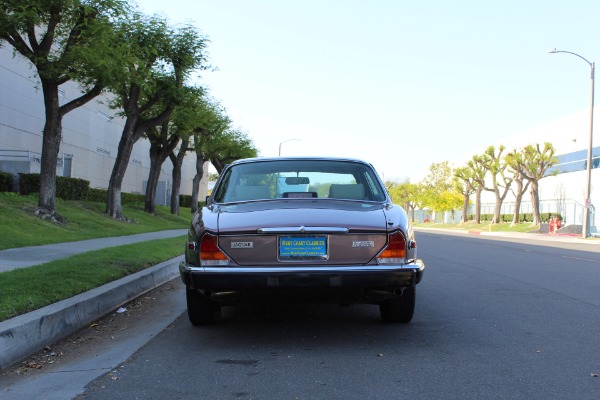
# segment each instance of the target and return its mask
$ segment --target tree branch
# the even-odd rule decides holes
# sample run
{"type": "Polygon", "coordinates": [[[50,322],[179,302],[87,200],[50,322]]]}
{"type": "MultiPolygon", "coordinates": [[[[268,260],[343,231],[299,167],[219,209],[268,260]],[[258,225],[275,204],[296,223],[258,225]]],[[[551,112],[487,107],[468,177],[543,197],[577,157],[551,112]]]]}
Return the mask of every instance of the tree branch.
{"type": "Polygon", "coordinates": [[[85,6],[80,6],[80,12],[79,17],[72,30],[71,31],[67,40],[63,54],[68,54],[71,48],[81,42],[81,34],[82,30],[81,28],[87,20],[92,20],[97,18],[97,10],[95,10],[89,14],[86,14],[86,10],[85,6]]]}
{"type": "Polygon", "coordinates": [[[60,107],[59,112],[63,116],[74,109],[79,107],[85,104],[100,94],[104,88],[101,84],[96,84],[93,88],[86,93],[79,97],[67,103],[60,107]]]}
{"type": "MultiPolygon", "coordinates": [[[[39,45],[37,41],[37,39],[35,35],[35,27],[32,26],[27,29],[27,36],[30,43],[30,46],[33,53],[37,53],[39,50],[39,45]]],[[[15,31],[15,33],[18,37],[22,39],[21,35],[19,34],[15,31]]]]}
{"type": "Polygon", "coordinates": [[[14,31],[9,32],[7,36],[3,37],[16,51],[29,60],[35,65],[35,61],[34,52],[27,44],[15,29],[14,31]]]}
{"type": "Polygon", "coordinates": [[[46,33],[40,44],[39,50],[45,53],[49,53],[51,51],[53,43],[54,43],[56,26],[57,26],[61,19],[62,8],[59,2],[52,2],[50,8],[50,16],[48,24],[46,33]]]}

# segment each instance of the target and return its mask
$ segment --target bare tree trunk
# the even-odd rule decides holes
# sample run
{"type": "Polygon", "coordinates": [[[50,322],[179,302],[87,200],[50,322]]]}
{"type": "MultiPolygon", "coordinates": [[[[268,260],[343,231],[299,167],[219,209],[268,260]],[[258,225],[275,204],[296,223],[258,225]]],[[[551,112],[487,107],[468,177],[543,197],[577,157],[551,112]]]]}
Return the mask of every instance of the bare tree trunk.
{"type": "Polygon", "coordinates": [[[180,209],[179,198],[181,183],[181,176],[182,164],[186,154],[189,149],[189,137],[185,137],[182,141],[177,155],[175,155],[173,151],[169,153],[169,157],[173,165],[172,174],[171,208],[171,214],[179,216],[180,214],[180,209]]]}
{"type": "Polygon", "coordinates": [[[180,214],[180,209],[179,198],[181,183],[181,176],[182,160],[178,160],[171,152],[170,157],[173,165],[172,174],[172,180],[171,203],[170,207],[171,209],[171,214],[179,216],[180,214]]]}
{"type": "Polygon", "coordinates": [[[512,224],[515,225],[519,223],[520,207],[521,207],[522,199],[531,181],[527,181],[525,185],[523,185],[523,180],[515,180],[517,186],[517,190],[515,196],[515,208],[514,210],[512,224]]]}
{"type": "Polygon", "coordinates": [[[494,207],[494,212],[492,222],[494,224],[498,224],[500,221],[500,212],[502,203],[502,199],[499,194],[497,190],[495,193],[496,201],[494,207]]]}
{"type": "Polygon", "coordinates": [[[200,182],[203,176],[204,172],[203,168],[204,162],[203,154],[197,150],[196,153],[197,157],[196,162],[196,174],[193,179],[192,192],[192,196],[191,213],[196,213],[198,210],[198,202],[199,190],[200,182]]]}
{"type": "Polygon", "coordinates": [[[134,144],[141,137],[142,133],[133,131],[137,118],[129,117],[126,122],[123,133],[120,140],[118,151],[109,182],[107,201],[106,213],[111,217],[118,220],[123,220],[121,197],[121,190],[124,177],[131,155],[134,144]]]}
{"type": "Polygon", "coordinates": [[[467,221],[467,216],[469,201],[469,197],[470,197],[468,193],[463,193],[463,203],[462,210],[461,223],[466,223],[467,221]]]}
{"type": "Polygon", "coordinates": [[[538,181],[536,180],[532,180],[531,183],[531,198],[533,213],[533,224],[539,226],[541,218],[540,219],[539,198],[539,194],[538,181]]]}
{"type": "Polygon", "coordinates": [[[62,133],[62,118],[60,114],[58,95],[58,86],[55,82],[41,78],[45,108],[45,124],[43,130],[43,137],[40,172],[40,189],[38,203],[39,211],[45,214],[54,214],[56,206],[56,168],[62,133]]]}
{"type": "Polygon", "coordinates": [[[155,203],[156,191],[161,170],[162,163],[161,159],[160,150],[159,146],[151,142],[150,155],[150,166],[148,180],[146,188],[145,199],[145,212],[153,214],[155,213],[155,203]]]}
{"type": "Polygon", "coordinates": [[[121,93],[127,118],[122,132],[117,155],[109,183],[107,201],[106,213],[114,219],[125,220],[122,213],[121,192],[122,184],[132,151],[134,145],[148,129],[161,124],[169,119],[174,107],[173,103],[166,107],[165,110],[156,117],[146,120],[141,120],[141,110],[153,101],[148,101],[144,107],[140,107],[137,103],[141,96],[141,88],[138,86],[133,86],[125,93],[121,93]]]}
{"type": "Polygon", "coordinates": [[[476,189],[475,196],[475,221],[473,221],[477,224],[480,224],[481,220],[481,193],[483,189],[479,187],[476,189]]]}
{"type": "Polygon", "coordinates": [[[145,201],[145,211],[149,213],[155,213],[155,197],[162,166],[179,142],[179,137],[172,137],[165,147],[164,143],[159,143],[151,142],[150,156],[151,162],[145,201]]]}

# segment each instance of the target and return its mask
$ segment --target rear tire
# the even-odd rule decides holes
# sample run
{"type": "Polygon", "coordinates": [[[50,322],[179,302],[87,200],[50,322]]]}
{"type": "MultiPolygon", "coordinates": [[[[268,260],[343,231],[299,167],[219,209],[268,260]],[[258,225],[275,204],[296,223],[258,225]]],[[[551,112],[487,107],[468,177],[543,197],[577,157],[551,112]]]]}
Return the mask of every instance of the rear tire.
{"type": "Polygon", "coordinates": [[[416,297],[416,285],[413,285],[406,288],[401,296],[396,297],[386,300],[380,304],[380,313],[382,321],[388,323],[408,323],[412,320],[414,313],[416,297]]]}
{"type": "Polygon", "coordinates": [[[217,323],[221,314],[221,308],[219,304],[206,298],[202,294],[195,290],[186,287],[186,295],[188,316],[192,325],[196,326],[209,325],[213,325],[217,323]]]}

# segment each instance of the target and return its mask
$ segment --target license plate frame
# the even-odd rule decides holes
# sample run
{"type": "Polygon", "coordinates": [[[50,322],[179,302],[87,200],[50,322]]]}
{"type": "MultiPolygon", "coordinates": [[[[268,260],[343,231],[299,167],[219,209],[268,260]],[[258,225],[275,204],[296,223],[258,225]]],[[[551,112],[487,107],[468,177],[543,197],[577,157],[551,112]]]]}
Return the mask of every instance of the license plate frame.
{"type": "Polygon", "coordinates": [[[281,261],[292,261],[315,260],[327,260],[329,256],[328,245],[328,235],[322,235],[298,236],[290,235],[283,235],[278,237],[278,259],[281,261]]]}

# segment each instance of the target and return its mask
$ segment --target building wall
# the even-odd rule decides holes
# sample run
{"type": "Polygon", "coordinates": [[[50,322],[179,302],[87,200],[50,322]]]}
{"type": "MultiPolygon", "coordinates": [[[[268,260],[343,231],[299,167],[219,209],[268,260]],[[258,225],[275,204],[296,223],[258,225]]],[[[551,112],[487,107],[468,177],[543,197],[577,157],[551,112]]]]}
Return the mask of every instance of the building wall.
{"type": "MultiPolygon", "coordinates": [[[[14,57],[10,46],[5,46],[0,49],[0,163],[2,170],[14,172],[16,163],[25,161],[22,157],[41,154],[42,144],[42,132],[44,124],[44,108],[41,88],[29,61],[19,56],[14,57]]],[[[107,189],[124,123],[124,120],[108,107],[111,94],[104,94],[66,115],[63,119],[63,129],[57,174],[68,176],[69,171],[63,169],[70,164],[62,160],[70,157],[72,166],[70,176],[91,181],[89,187],[107,189]]],[[[149,172],[150,161],[149,154],[150,144],[148,140],[142,138],[134,146],[128,167],[123,181],[122,192],[143,193],[149,172]]],[[[181,194],[192,194],[192,180],[195,174],[195,153],[186,157],[182,169],[181,194]]],[[[79,86],[72,82],[68,82],[61,86],[60,101],[64,104],[80,95],[79,86]]],[[[168,159],[163,165],[159,180],[170,189],[171,183],[172,164],[168,159]]],[[[203,199],[207,192],[207,172],[200,185],[199,199],[203,199]]],[[[18,172],[39,172],[39,162],[32,161],[30,171],[15,171],[18,172]]],[[[204,171],[208,171],[207,164],[204,171]]]]}

